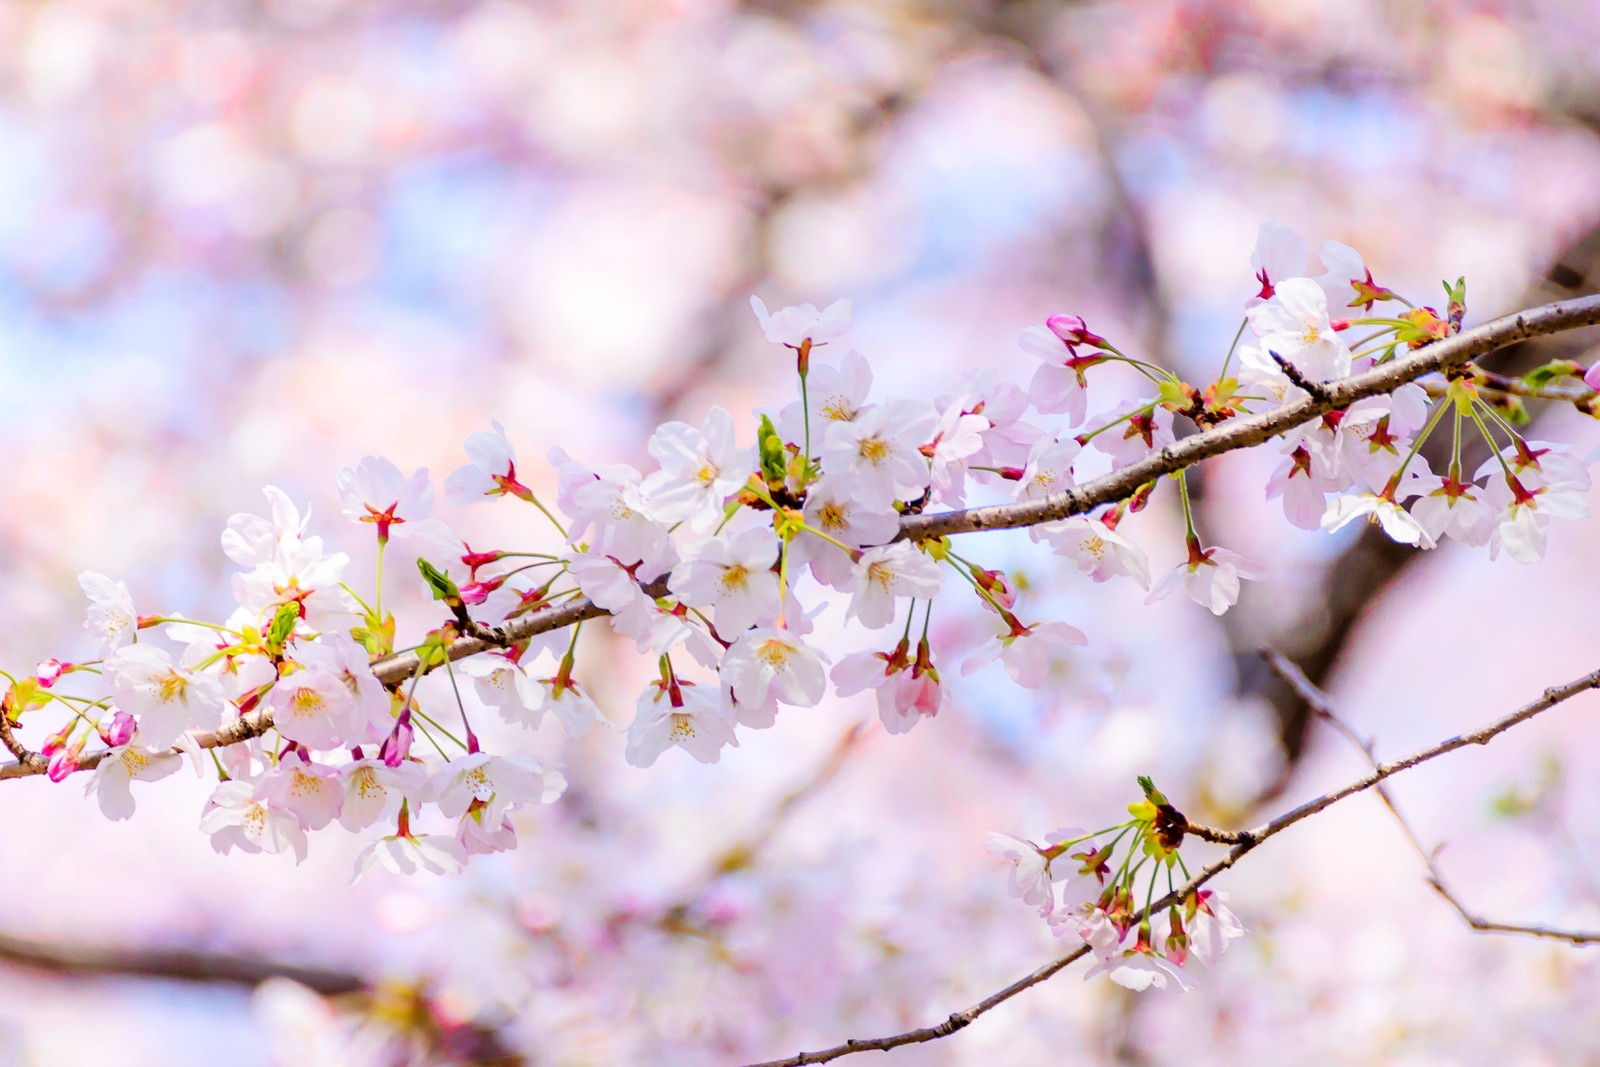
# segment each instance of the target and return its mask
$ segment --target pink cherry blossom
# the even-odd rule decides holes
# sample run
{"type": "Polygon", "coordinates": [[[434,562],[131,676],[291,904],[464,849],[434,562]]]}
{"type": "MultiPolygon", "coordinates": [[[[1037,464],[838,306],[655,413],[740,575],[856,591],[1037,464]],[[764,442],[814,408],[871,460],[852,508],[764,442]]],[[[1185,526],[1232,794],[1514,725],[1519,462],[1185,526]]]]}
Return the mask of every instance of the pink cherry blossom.
{"type": "Polygon", "coordinates": [[[264,772],[256,782],[255,796],[278,810],[291,813],[306,830],[320,830],[328,825],[340,814],[346,793],[338,768],[314,763],[302,756],[291,755],[283,758],[276,767],[264,772]]]}

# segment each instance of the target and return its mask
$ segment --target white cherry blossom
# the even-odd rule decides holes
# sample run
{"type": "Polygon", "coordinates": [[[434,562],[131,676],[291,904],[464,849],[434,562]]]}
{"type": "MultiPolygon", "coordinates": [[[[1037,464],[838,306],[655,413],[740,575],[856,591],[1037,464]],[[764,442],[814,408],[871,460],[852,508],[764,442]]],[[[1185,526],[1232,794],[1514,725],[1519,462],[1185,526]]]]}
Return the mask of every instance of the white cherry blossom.
{"type": "Polygon", "coordinates": [[[751,295],[750,302],[767,341],[797,349],[808,341],[814,345],[820,345],[837,339],[847,332],[851,324],[851,301],[845,297],[837,300],[821,311],[811,304],[785,307],[771,314],[759,296],[751,295]]]}
{"type": "Polygon", "coordinates": [[[120,707],[138,718],[140,742],[153,749],[170,748],[183,732],[190,729],[214,729],[220,724],[225,702],[220,684],[213,674],[195,672],[173,663],[168,652],[148,645],[135,645],[119,649],[106,662],[105,668],[112,694],[120,707]]]}
{"type": "Polygon", "coordinates": [[[1148,559],[1142,550],[1102,520],[1083,516],[1072,516],[1066,519],[1040,524],[1031,528],[1030,533],[1034,540],[1047,542],[1054,552],[1072,561],[1079,569],[1097,582],[1104,582],[1115,576],[1128,576],[1142,588],[1149,589],[1150,579],[1148,559]]]}
{"type": "Polygon", "coordinates": [[[670,523],[688,521],[695,530],[708,530],[722,518],[726,499],[745,485],[756,464],[754,449],[735,445],[733,417],[721,407],[712,407],[700,429],[675,421],[662,424],[648,441],[648,450],[662,468],[646,477],[641,485],[649,515],[659,522],[670,523]]]}
{"type": "Polygon", "coordinates": [[[882,507],[896,500],[912,500],[922,495],[929,485],[929,465],[919,449],[931,439],[938,419],[930,406],[912,401],[899,400],[862,409],[853,421],[830,424],[825,434],[822,452],[822,468],[835,478],[841,478],[854,497],[869,506],[882,507]]]}
{"type": "Polygon", "coordinates": [[[434,492],[427,468],[419,468],[408,478],[390,461],[381,457],[366,456],[355,468],[341,468],[336,475],[344,516],[351,521],[374,525],[380,543],[389,540],[411,542],[418,551],[430,550],[452,556],[461,554],[461,542],[444,522],[429,517],[434,500],[434,492]]]}
{"type": "Polygon", "coordinates": [[[110,748],[91,774],[84,795],[93,793],[102,812],[109,820],[120,821],[130,818],[136,807],[129,787],[132,780],[152,781],[164,778],[179,769],[183,757],[170,751],[153,751],[137,740],[110,748]]]}
{"type": "Polygon", "coordinates": [[[778,577],[771,569],[778,562],[779,540],[770,527],[758,526],[733,535],[705,539],[686,548],[683,562],[674,568],[668,581],[669,591],[691,606],[712,609],[714,623],[726,641],[749,627],[773,621],[780,610],[778,577]]]}
{"type": "Polygon", "coordinates": [[[292,813],[268,804],[256,796],[254,783],[236,779],[222,782],[213,793],[201,818],[200,829],[211,836],[213,848],[224,855],[236,847],[245,852],[279,853],[292,850],[298,862],[305,860],[308,847],[306,832],[292,813]]]}
{"type": "Polygon", "coordinates": [[[1380,526],[1386,535],[1398,542],[1429,549],[1435,546],[1435,541],[1415,518],[1391,498],[1373,493],[1361,493],[1336,497],[1326,511],[1321,524],[1330,533],[1341,529],[1356,518],[1364,517],[1380,526]]]}
{"type": "Polygon", "coordinates": [[[692,685],[686,683],[673,687],[650,686],[639,698],[635,718],[627,733],[626,760],[635,767],[650,767],[669,747],[680,747],[702,763],[718,763],[723,746],[738,744],[734,729],[734,712],[721,686],[692,685]]]}
{"type": "Polygon", "coordinates": [[[941,566],[908,542],[900,542],[867,549],[854,564],[851,587],[852,598],[847,613],[869,629],[875,629],[889,624],[894,617],[897,597],[931,598],[939,591],[943,577],[941,566]]]}
{"type": "Polygon", "coordinates": [[[1167,597],[1181,585],[1192,600],[1218,615],[1225,613],[1238,599],[1242,580],[1257,580],[1265,574],[1265,569],[1260,565],[1226,549],[1212,548],[1202,551],[1197,548],[1192,551],[1191,559],[1175,568],[1158,581],[1147,598],[1145,603],[1152,603],[1167,597]]]}
{"type": "Polygon", "coordinates": [[[762,704],[771,697],[793,706],[812,707],[819,703],[826,690],[826,670],[824,656],[806,645],[792,631],[759,627],[748,631],[728,649],[721,662],[721,677],[741,704],[762,704]]]}
{"type": "Polygon", "coordinates": [[[137,614],[127,585],[120,581],[114,581],[99,573],[86,571],[78,575],[78,583],[90,602],[84,627],[100,639],[102,657],[122,646],[133,637],[137,629],[137,614]]]}
{"type": "Polygon", "coordinates": [[[358,881],[377,864],[396,874],[406,876],[422,871],[443,875],[459,873],[465,865],[467,857],[466,850],[458,840],[441,835],[426,835],[414,836],[408,833],[385,837],[371,843],[358,854],[353,882],[358,881]]]}

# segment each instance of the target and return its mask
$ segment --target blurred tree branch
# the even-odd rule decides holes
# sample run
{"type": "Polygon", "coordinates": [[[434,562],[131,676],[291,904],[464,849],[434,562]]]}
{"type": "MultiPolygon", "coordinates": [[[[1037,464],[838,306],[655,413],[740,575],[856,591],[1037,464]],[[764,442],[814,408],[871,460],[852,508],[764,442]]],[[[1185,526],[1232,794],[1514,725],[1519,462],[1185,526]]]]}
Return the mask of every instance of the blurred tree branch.
{"type": "MultiPolygon", "coordinates": [[[[324,997],[335,998],[345,1009],[365,1007],[382,999],[391,1010],[397,994],[404,993],[411,1005],[405,1015],[408,1037],[425,1039],[434,1057],[428,1062],[505,1067],[518,1067],[525,1062],[493,1029],[471,1024],[444,1026],[431,1017],[426,997],[416,990],[383,989],[382,984],[348,971],[268,959],[254,955],[154,947],[66,945],[0,933],[0,965],[77,978],[120,978],[230,985],[252,988],[270,980],[287,979],[324,997]]],[[[385,1019],[397,1014],[386,1009],[385,1019]]]]}

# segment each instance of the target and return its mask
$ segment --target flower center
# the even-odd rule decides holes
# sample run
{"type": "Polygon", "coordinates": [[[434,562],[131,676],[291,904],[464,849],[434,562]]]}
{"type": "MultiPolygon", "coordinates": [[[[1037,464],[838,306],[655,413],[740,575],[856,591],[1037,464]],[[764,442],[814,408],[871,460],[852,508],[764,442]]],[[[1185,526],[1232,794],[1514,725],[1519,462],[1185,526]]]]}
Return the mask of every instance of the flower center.
{"type": "Polygon", "coordinates": [[[748,582],[749,571],[743,564],[734,564],[725,568],[721,580],[726,595],[746,589],[748,582]]]}

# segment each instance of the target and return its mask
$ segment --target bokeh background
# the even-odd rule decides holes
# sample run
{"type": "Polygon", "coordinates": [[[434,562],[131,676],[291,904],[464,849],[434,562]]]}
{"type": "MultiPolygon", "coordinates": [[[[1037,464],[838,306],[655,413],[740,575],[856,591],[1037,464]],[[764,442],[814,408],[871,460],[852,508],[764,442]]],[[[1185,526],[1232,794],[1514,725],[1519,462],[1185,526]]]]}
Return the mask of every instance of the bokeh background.
{"type": "MultiPolygon", "coordinates": [[[[586,461],[638,461],[657,422],[785,403],[793,364],[762,339],[746,304],[856,299],[854,335],[885,395],[935,396],[974,366],[1025,383],[1036,361],[1015,348],[1017,328],[1068,311],[1147,358],[1206,375],[1254,289],[1247,257],[1264,218],[1356,246],[1387,285],[1432,300],[1439,279],[1467,275],[1471,321],[1597,286],[1600,240],[1600,17],[1588,2],[752,2],[16,1],[0,5],[0,657],[9,670],[90,653],[74,575],[89,568],[128,580],[140,608],[221,618],[230,604],[218,531],[273,483],[313,506],[313,527],[370,571],[368,532],[338,517],[333,472],[371,453],[446,474],[466,434],[501,418],[536,489],[554,482],[540,459],[555,445],[586,461]]],[[[671,752],[647,772],[624,765],[620,731],[503,739],[567,769],[568,797],[518,824],[523,847],[450,879],[349,878],[358,840],[325,831],[302,867],[285,856],[215,856],[195,826],[208,786],[186,775],[143,790],[132,822],[109,825],[75,782],[0,782],[0,1062],[23,1064],[729,1064],[935,1022],[1060,951],[981,849],[982,833],[1111,823],[1148,772],[1194,817],[1241,824],[1359,774],[1363,762],[1260,667],[1262,646],[1293,656],[1391,756],[1473,726],[1596,666],[1592,604],[1600,522],[1562,524],[1539,568],[1456,549],[1401,554],[1360,531],[1333,538],[1294,531],[1261,496],[1270,457],[1235,457],[1201,475],[1201,524],[1212,538],[1273,568],[1220,623],[1187,600],[1143,608],[1136,590],[1091,586],[1018,537],[969,542],[970,553],[1023,574],[1036,605],[1090,631],[1080,672],[1040,696],[1016,692],[996,668],[960,682],[943,713],[903,738],[870,729],[871,701],[837,701],[782,721],[707,768],[671,752]]],[[[1363,796],[1273,841],[1219,881],[1251,930],[1195,993],[1134,995],[1068,971],[947,1040],[874,1057],[894,1064],[1566,1064],[1600,1059],[1600,974],[1591,949],[1471,934],[1428,886],[1418,857],[1376,800],[1363,796]]],[[[1460,895],[1491,918],[1600,925],[1600,702],[1583,697],[1520,731],[1397,780],[1394,793],[1460,895]]],[[[580,672],[620,726],[649,665],[591,634],[580,672]]],[[[496,505],[445,514],[475,544],[538,545],[546,537],[519,508],[496,505]]],[[[1133,527],[1160,569],[1182,555],[1170,508],[1156,506],[1133,527]]],[[[1541,415],[1538,433],[1595,449],[1593,424],[1570,411],[1541,415]]],[[[1576,334],[1503,359],[1585,358],[1576,334]]],[[[962,642],[959,611],[935,618],[941,642],[962,642]]]]}

